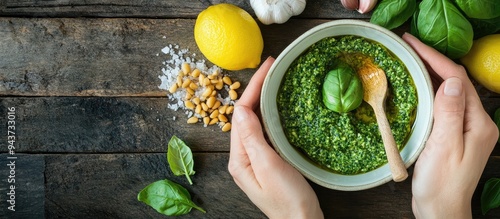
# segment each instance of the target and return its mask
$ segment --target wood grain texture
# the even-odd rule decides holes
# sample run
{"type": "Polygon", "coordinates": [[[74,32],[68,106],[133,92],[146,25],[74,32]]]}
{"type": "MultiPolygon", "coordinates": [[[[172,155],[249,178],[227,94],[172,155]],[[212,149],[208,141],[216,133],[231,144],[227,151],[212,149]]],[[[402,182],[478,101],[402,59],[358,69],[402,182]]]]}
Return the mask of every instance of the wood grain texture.
{"type": "MultiPolygon", "coordinates": [[[[181,1],[175,0],[144,0],[140,1],[128,0],[92,0],[83,2],[74,0],[73,1],[63,0],[40,1],[32,0],[6,0],[4,7],[0,7],[0,15],[7,16],[51,17],[119,17],[162,18],[196,18],[199,13],[211,5],[221,3],[230,3],[239,6],[254,16],[253,10],[248,0],[235,0],[223,1],[217,0],[205,1],[185,0],[181,1]]],[[[299,18],[321,18],[326,19],[349,18],[368,18],[369,14],[362,15],[354,11],[349,11],[344,9],[339,1],[308,1],[305,9],[299,18]]]]}
{"type": "Polygon", "coordinates": [[[227,170],[228,157],[226,153],[194,154],[196,175],[192,176],[193,186],[189,184],[184,176],[174,176],[168,167],[164,152],[152,154],[98,154],[76,155],[46,155],[46,206],[48,218],[164,218],[165,216],[158,213],[152,208],[143,203],[137,201],[137,195],[144,187],[153,182],[167,178],[184,186],[191,194],[193,201],[198,204],[206,210],[206,215],[195,210],[181,218],[264,218],[263,214],[255,207],[241,190],[236,186],[227,170]],[[63,166],[68,168],[59,168],[63,166]]]}
{"type": "Polygon", "coordinates": [[[9,155],[2,153],[0,156],[1,165],[0,172],[0,194],[2,199],[0,203],[0,218],[10,218],[14,219],[31,218],[43,218],[45,214],[45,189],[44,182],[45,178],[44,174],[45,170],[45,160],[43,155],[35,155],[19,154],[9,155]],[[12,203],[14,207],[15,212],[8,209],[12,203]],[[11,190],[11,186],[14,186],[14,190],[11,190]],[[8,200],[14,200],[11,204],[8,200]],[[9,166],[6,164],[13,164],[9,166]],[[16,159],[10,159],[14,157],[16,159]]]}
{"type": "MultiPolygon", "coordinates": [[[[37,209],[44,209],[39,205],[45,203],[45,218],[165,218],[153,209],[137,200],[137,194],[142,188],[155,181],[167,178],[186,187],[193,197],[193,201],[203,207],[208,213],[203,214],[195,210],[181,218],[266,218],[260,211],[235,184],[227,171],[228,153],[194,153],[196,175],[192,177],[194,184],[190,186],[184,177],[174,176],[169,169],[164,153],[144,153],[142,154],[65,154],[19,155],[20,170],[29,171],[17,175],[18,179],[23,182],[18,191],[20,203],[30,203],[30,214],[22,214],[22,210],[16,213],[13,218],[29,218],[35,215],[37,209]],[[42,177],[45,172],[45,185],[42,177]]],[[[363,191],[349,192],[330,190],[311,183],[319,199],[326,218],[413,218],[411,207],[411,179],[400,183],[390,182],[381,186],[363,191]]],[[[481,215],[480,206],[480,196],[485,181],[492,177],[497,177],[500,166],[500,157],[496,156],[491,158],[477,188],[472,201],[474,218],[495,218],[500,209],[495,209],[485,216],[481,215]]],[[[5,212],[0,211],[0,216],[6,216],[5,212]]]]}
{"type": "MultiPolygon", "coordinates": [[[[133,152],[137,153],[162,152],[166,151],[168,141],[173,134],[184,140],[194,151],[229,151],[229,133],[222,132],[217,125],[205,127],[201,124],[187,124],[187,116],[183,110],[174,111],[167,108],[168,99],[164,98],[104,98],[92,97],[88,98],[72,97],[65,97],[53,98],[49,97],[37,98],[0,98],[0,115],[7,115],[7,107],[16,107],[17,117],[16,121],[17,137],[17,151],[35,153],[114,153],[133,152]]],[[[0,117],[1,124],[6,124],[6,117],[0,117]]],[[[7,151],[3,146],[0,151],[7,151]]],[[[7,127],[1,127],[3,131],[7,127]]]]}
{"type": "MultiPolygon", "coordinates": [[[[212,151],[216,152],[229,151],[230,134],[222,132],[218,126],[211,126],[205,127],[201,124],[187,124],[187,116],[184,110],[173,111],[167,107],[168,98],[124,97],[18,97],[0,98],[0,115],[7,115],[7,107],[16,107],[17,115],[18,144],[17,152],[44,153],[56,152],[61,153],[139,153],[162,152],[166,150],[166,144],[173,134],[184,140],[194,151],[212,151]]],[[[492,116],[495,109],[500,107],[500,101],[494,97],[483,101],[492,116]]],[[[500,156],[500,148],[496,147],[493,154],[500,156]]],[[[6,124],[6,117],[0,117],[0,124],[6,124]]],[[[1,153],[7,148],[0,148],[1,153]]],[[[6,131],[6,127],[1,127],[1,129],[6,131]]]]}

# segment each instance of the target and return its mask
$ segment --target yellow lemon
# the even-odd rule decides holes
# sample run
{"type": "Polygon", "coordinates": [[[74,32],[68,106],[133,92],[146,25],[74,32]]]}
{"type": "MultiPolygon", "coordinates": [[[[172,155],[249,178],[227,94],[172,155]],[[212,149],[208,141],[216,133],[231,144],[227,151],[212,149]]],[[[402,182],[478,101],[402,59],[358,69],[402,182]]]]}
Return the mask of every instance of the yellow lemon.
{"type": "Polygon", "coordinates": [[[475,80],[488,89],[496,93],[500,93],[500,34],[493,34],[478,39],[474,41],[471,50],[465,56],[460,59],[463,64],[467,69],[469,73],[475,80]]]}
{"type": "Polygon", "coordinates": [[[225,3],[211,6],[200,13],[197,18],[194,29],[194,35],[196,43],[204,56],[210,61],[221,68],[229,70],[239,70],[247,68],[255,68],[260,64],[263,47],[263,40],[261,32],[256,22],[250,14],[244,10],[234,5],[225,3]]]}

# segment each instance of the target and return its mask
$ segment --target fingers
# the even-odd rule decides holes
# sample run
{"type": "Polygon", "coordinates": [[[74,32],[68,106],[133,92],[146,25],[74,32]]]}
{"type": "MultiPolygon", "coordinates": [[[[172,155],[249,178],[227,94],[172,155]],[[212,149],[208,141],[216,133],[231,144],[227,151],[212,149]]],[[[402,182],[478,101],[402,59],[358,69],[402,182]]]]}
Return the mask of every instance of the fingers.
{"type": "Polygon", "coordinates": [[[465,95],[462,80],[457,77],[451,77],[444,81],[438,90],[434,104],[434,122],[433,131],[431,137],[434,141],[440,143],[431,145],[431,147],[440,147],[438,148],[434,148],[433,151],[442,154],[434,156],[440,159],[451,156],[460,159],[462,158],[464,151],[463,145],[465,105],[465,95]]]}
{"type": "Polygon", "coordinates": [[[242,105],[250,107],[251,109],[255,109],[257,107],[263,82],[267,73],[274,62],[274,58],[270,57],[269,56],[266,60],[256,72],[252,77],[249,83],[236,105],[242,105]]]}
{"type": "Polygon", "coordinates": [[[405,33],[402,37],[417,53],[428,66],[437,74],[443,79],[445,80],[451,77],[458,77],[463,80],[467,79],[467,75],[466,75],[465,71],[461,71],[461,67],[451,60],[436,50],[426,45],[419,40],[415,37],[408,33],[405,33]]]}
{"type": "MultiPolygon", "coordinates": [[[[246,137],[243,139],[240,138],[240,132],[245,131],[244,136],[248,136],[249,132],[258,135],[262,135],[261,139],[265,142],[258,118],[255,115],[252,110],[253,108],[257,107],[261,88],[265,77],[271,66],[274,61],[270,56],[262,65],[253,76],[241,97],[238,101],[235,108],[237,109],[241,106],[248,109],[251,112],[238,113],[236,109],[233,115],[233,121],[231,133],[231,145],[229,162],[228,167],[229,171],[240,188],[248,194],[248,192],[257,192],[254,190],[259,188],[259,184],[256,178],[252,165],[251,165],[248,152],[242,143],[250,144],[246,141],[256,139],[246,137]],[[240,127],[240,124],[245,123],[237,121],[244,121],[250,116],[247,114],[252,114],[252,124],[254,129],[248,130],[244,127],[240,127]],[[239,120],[234,118],[240,118],[239,120]],[[259,128],[256,131],[255,128],[259,128]]],[[[252,153],[252,149],[250,149],[250,154],[252,153]]]]}

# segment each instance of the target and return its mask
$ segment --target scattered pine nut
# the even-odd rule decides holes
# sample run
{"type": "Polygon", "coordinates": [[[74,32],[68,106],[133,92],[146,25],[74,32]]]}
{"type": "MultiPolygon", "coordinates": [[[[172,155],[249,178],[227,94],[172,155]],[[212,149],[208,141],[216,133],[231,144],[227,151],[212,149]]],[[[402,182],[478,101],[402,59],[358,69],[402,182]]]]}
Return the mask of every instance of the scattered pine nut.
{"type": "Polygon", "coordinates": [[[238,89],[241,85],[240,82],[234,82],[231,86],[230,84],[230,89],[234,90],[238,89]]]}
{"type": "Polygon", "coordinates": [[[226,114],[228,115],[232,113],[234,110],[234,106],[228,106],[226,110],[226,114]]]}
{"type": "Polygon", "coordinates": [[[223,124],[225,125],[221,128],[223,132],[227,132],[231,130],[231,123],[225,123],[227,124],[223,124]]]}
{"type": "Polygon", "coordinates": [[[231,79],[227,76],[224,76],[223,79],[222,79],[225,84],[229,85],[233,84],[232,83],[231,79]]]}
{"type": "Polygon", "coordinates": [[[238,96],[235,90],[233,89],[232,88],[229,92],[229,97],[230,95],[231,100],[236,100],[238,96]]]}
{"type": "Polygon", "coordinates": [[[187,121],[188,124],[193,124],[198,122],[198,118],[193,116],[194,117],[189,118],[187,121]]]}

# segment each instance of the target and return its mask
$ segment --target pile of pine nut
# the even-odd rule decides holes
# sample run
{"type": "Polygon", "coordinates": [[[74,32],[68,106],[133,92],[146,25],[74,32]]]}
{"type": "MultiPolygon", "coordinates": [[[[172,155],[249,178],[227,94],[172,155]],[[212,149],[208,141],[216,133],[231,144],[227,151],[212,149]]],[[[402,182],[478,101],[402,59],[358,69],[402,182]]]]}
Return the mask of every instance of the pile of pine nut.
{"type": "Polygon", "coordinates": [[[173,94],[182,88],[186,90],[186,95],[184,99],[184,105],[188,110],[193,110],[195,114],[188,119],[186,123],[195,124],[201,120],[205,126],[218,124],[224,133],[231,130],[231,124],[227,116],[233,113],[234,106],[230,104],[224,104],[216,97],[226,84],[229,88],[228,94],[231,100],[237,100],[238,96],[236,90],[241,86],[240,82],[233,82],[228,76],[224,76],[217,70],[208,75],[197,69],[191,70],[189,63],[183,63],[180,71],[177,76],[177,81],[170,87],[169,92],[173,94]]]}

